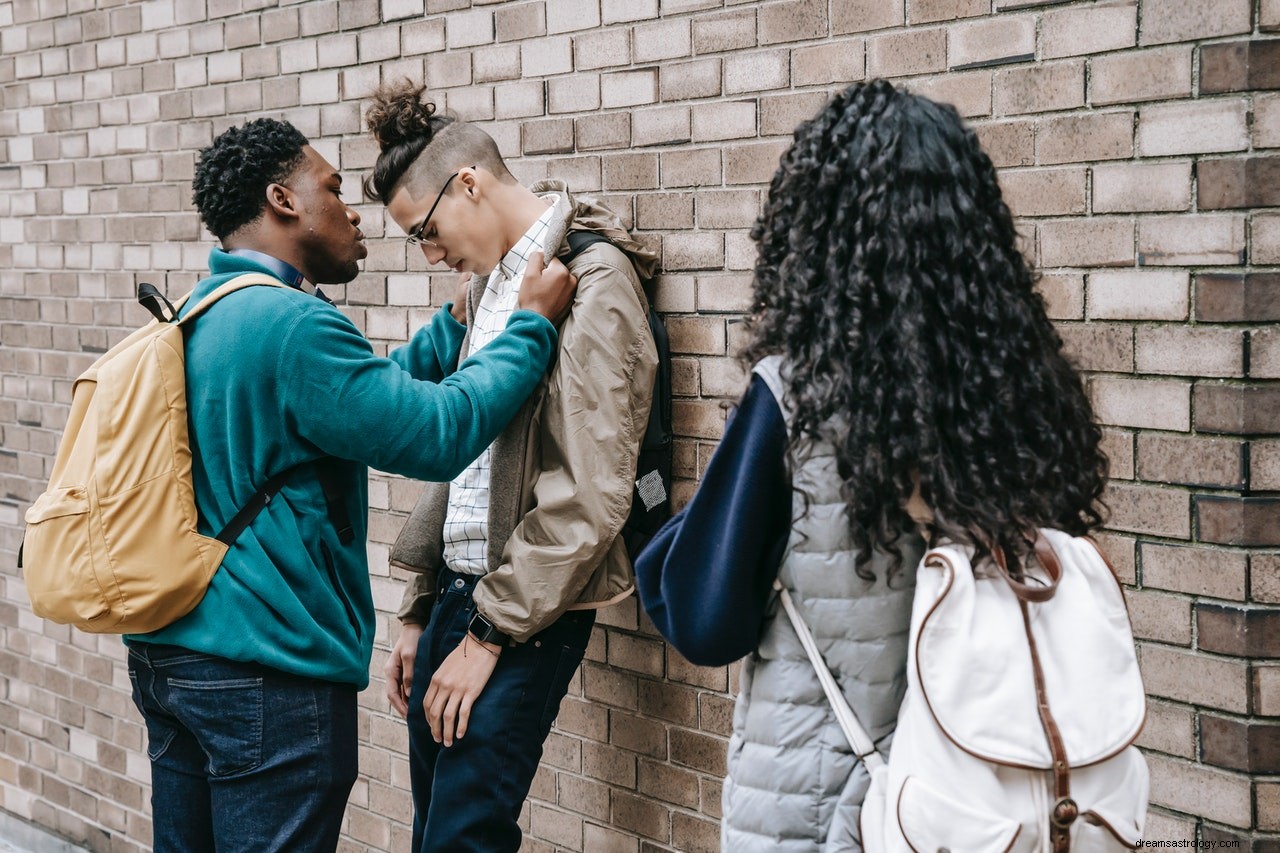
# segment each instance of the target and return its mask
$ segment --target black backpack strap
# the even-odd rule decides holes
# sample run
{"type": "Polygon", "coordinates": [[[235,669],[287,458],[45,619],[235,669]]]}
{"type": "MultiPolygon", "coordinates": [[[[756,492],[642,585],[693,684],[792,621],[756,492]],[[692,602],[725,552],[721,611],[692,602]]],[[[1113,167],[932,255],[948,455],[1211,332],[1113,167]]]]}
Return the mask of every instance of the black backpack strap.
{"type": "Polygon", "coordinates": [[[137,300],[145,308],[161,323],[172,323],[178,316],[176,307],[151,283],[139,283],[137,290],[137,300]]]}
{"type": "MultiPolygon", "coordinates": [[[[214,538],[230,546],[237,539],[282,488],[299,470],[313,464],[308,462],[290,468],[270,478],[214,538]]],[[[322,459],[315,462],[317,473],[325,498],[329,517],[342,544],[347,545],[353,541],[354,534],[349,515],[342,498],[338,475],[335,469],[336,460],[322,459]]]]}
{"type": "Polygon", "coordinates": [[[354,533],[351,521],[342,493],[336,459],[323,459],[317,461],[317,475],[325,497],[329,518],[342,545],[350,545],[354,538],[354,533]]]}
{"type": "Polygon", "coordinates": [[[609,238],[600,232],[580,230],[572,230],[567,233],[565,241],[569,250],[558,257],[566,267],[584,250],[591,245],[602,242],[607,243],[611,242],[609,238]]]}
{"type": "MultiPolygon", "coordinates": [[[[658,356],[658,369],[655,377],[650,414],[639,450],[632,507],[621,534],[633,560],[670,515],[670,487],[672,478],[673,444],[670,352],[667,331],[661,318],[648,298],[648,322],[658,356]]],[[[568,249],[558,257],[567,267],[586,248],[596,243],[613,241],[600,232],[573,230],[567,233],[565,241],[568,249]]]]}

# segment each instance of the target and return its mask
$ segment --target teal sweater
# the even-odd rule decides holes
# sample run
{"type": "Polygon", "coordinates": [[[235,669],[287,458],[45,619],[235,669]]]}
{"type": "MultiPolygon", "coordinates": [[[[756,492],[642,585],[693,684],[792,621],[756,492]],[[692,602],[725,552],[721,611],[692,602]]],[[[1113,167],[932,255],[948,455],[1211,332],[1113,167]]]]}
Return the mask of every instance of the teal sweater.
{"type": "MultiPolygon", "coordinates": [[[[534,312],[518,310],[511,316],[505,333],[460,365],[456,364],[465,328],[443,309],[404,346],[380,358],[353,323],[331,304],[298,289],[251,287],[223,298],[195,321],[186,341],[186,377],[195,492],[201,533],[214,536],[270,477],[299,463],[327,456],[340,458],[343,487],[356,538],[342,546],[329,519],[322,490],[311,468],[293,477],[232,546],[198,607],[176,623],[150,634],[126,636],[126,642],[165,643],[317,679],[366,687],[376,622],[366,555],[368,466],[421,480],[450,481],[490,444],[541,380],[556,345],[553,324],[534,312]]],[[[188,307],[240,272],[271,272],[245,258],[213,250],[210,277],[198,283],[188,307]]]]}

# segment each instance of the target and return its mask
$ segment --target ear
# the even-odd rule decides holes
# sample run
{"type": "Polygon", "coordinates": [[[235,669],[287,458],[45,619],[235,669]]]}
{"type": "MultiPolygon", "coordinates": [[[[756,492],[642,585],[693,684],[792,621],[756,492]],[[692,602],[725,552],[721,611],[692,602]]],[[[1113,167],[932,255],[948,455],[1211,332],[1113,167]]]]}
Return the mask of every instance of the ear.
{"type": "Polygon", "coordinates": [[[463,193],[467,200],[472,201],[478,200],[482,194],[482,190],[479,173],[474,167],[463,167],[459,172],[455,182],[461,184],[463,193]]]}
{"type": "Polygon", "coordinates": [[[275,215],[283,219],[296,219],[299,215],[296,198],[292,190],[279,183],[272,183],[265,190],[267,208],[275,215]]]}

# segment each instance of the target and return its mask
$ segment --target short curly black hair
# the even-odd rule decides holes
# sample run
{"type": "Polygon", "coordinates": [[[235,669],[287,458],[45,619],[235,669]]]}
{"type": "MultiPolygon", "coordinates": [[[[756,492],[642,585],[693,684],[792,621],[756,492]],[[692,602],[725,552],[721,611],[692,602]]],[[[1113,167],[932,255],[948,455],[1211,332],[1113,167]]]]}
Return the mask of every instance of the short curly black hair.
{"type": "Polygon", "coordinates": [[[1017,233],[990,159],[955,110],[880,81],[850,86],[799,128],[773,179],[766,205],[751,234],[760,249],[755,272],[755,311],[743,357],[748,363],[779,353],[789,365],[788,390],[795,408],[792,454],[819,439],[833,445],[861,575],[875,548],[890,550],[912,522],[904,508],[916,482],[933,513],[932,536],[1026,555],[1032,529],[1049,526],[1082,535],[1101,524],[1107,465],[1089,399],[1035,288],[1033,272],[1017,246],[1017,233]]]}
{"type": "Polygon", "coordinates": [[[200,152],[193,181],[193,202],[205,227],[218,239],[222,239],[259,218],[265,210],[265,190],[270,184],[284,181],[303,160],[307,138],[288,122],[267,118],[262,118],[225,130],[207,147],[200,152]]]}

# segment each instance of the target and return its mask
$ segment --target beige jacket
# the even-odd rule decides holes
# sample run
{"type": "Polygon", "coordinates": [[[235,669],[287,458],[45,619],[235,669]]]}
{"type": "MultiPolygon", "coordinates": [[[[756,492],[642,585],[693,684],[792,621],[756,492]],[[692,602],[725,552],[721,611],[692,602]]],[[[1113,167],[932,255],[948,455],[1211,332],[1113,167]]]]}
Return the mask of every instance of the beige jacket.
{"type": "MultiPolygon", "coordinates": [[[[518,642],[525,642],[569,609],[600,608],[628,596],[633,589],[630,561],[619,533],[631,507],[638,450],[648,419],[658,358],[647,320],[647,303],[636,269],[648,278],[656,267],[655,255],[632,239],[616,216],[590,199],[571,197],[562,182],[542,181],[530,188],[539,195],[556,194],[555,213],[545,243],[548,255],[568,252],[565,236],[569,230],[601,231],[614,242],[588,245],[570,264],[579,284],[571,311],[560,329],[558,353],[548,376],[491,446],[488,572],[477,584],[474,598],[478,611],[518,642]]],[[[443,528],[450,484],[430,483],[391,551],[391,564],[418,573],[408,586],[398,615],[403,621],[426,625],[435,592],[436,576],[443,563],[443,528]]],[[[485,277],[477,276],[468,295],[467,315],[472,318],[485,285],[485,277]]],[[[469,333],[462,343],[462,358],[469,352],[469,333]]]]}

